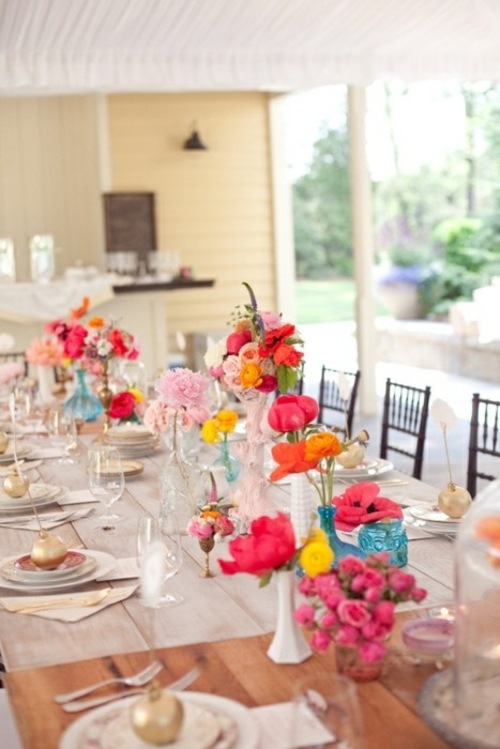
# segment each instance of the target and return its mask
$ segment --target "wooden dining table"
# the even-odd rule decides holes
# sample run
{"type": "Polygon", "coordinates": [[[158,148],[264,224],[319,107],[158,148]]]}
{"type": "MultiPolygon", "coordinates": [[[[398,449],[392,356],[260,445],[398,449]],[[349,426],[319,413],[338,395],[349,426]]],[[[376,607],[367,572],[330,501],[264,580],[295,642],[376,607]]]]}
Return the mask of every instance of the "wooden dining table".
{"type": "MultiPolygon", "coordinates": [[[[202,673],[190,689],[230,697],[251,708],[290,700],[293,683],[304,674],[335,671],[334,653],[315,654],[300,665],[276,665],[265,653],[277,621],[276,590],[273,581],[263,589],[252,575],[225,576],[219,572],[217,558],[229,557],[225,541],[217,545],[212,555],[213,578],[200,578],[205,558],[194,538],[183,535],[183,567],[168,583],[173,592],[182,593],[185,601],[174,608],[152,609],[143,606],[136,594],[80,621],[70,623],[0,610],[0,649],[7,674],[4,680],[25,749],[56,749],[63,730],[77,717],[63,712],[53,701],[53,695],[114,675],[130,674],[147,664],[153,653],[162,660],[161,683],[166,685],[197,662],[202,673]]],[[[417,714],[416,701],[420,687],[437,668],[434,662],[416,665],[400,640],[399,627],[404,619],[427,615],[424,607],[409,603],[399,606],[398,625],[391,639],[391,649],[380,680],[358,686],[367,737],[367,749],[430,749],[448,746],[417,714]]],[[[110,553],[117,559],[135,558],[137,517],[159,512],[159,474],[166,455],[161,447],[140,461],[144,464],[144,472],[127,480],[124,496],[114,506],[120,517],[112,531],[104,531],[95,511],[87,517],[59,526],[56,531],[70,548],[85,548],[110,553]]],[[[409,559],[407,568],[428,591],[425,608],[451,605],[453,598],[453,539],[443,534],[433,535],[417,527],[409,529],[409,559]]],[[[381,493],[405,506],[436,502],[436,489],[392,469],[379,477],[381,493]]],[[[59,483],[69,490],[87,489],[85,450],[93,436],[82,434],[79,463],[66,466],[53,459],[45,461],[37,470],[46,483],[59,483]]],[[[1,557],[28,552],[35,537],[32,531],[0,525],[1,557]]],[[[276,504],[286,510],[288,493],[286,487],[275,487],[276,504]]],[[[115,580],[110,583],[90,582],[83,589],[94,590],[109,584],[114,588],[135,580],[115,580]]],[[[0,597],[20,594],[0,589],[0,597]]],[[[207,452],[200,458],[208,462],[215,455],[207,452]]]]}

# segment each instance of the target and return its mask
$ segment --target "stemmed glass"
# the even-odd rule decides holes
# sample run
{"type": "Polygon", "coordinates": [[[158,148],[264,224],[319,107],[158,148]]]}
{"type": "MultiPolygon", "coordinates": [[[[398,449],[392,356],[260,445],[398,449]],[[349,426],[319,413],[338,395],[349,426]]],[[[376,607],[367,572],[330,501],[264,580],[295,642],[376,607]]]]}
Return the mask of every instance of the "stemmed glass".
{"type": "Polygon", "coordinates": [[[332,673],[310,675],[300,680],[295,684],[290,725],[291,735],[289,739],[299,745],[305,749],[328,749],[332,747],[346,749],[366,749],[360,708],[355,682],[343,676],[332,673]]]}
{"type": "MultiPolygon", "coordinates": [[[[163,562],[163,584],[180,570],[182,562],[182,550],[177,517],[174,510],[163,510],[160,518],[145,517],[139,518],[137,537],[137,554],[138,562],[142,574],[146,574],[143,568],[148,562],[148,554],[153,544],[161,544],[164,553],[163,562]]],[[[171,592],[166,592],[163,587],[159,595],[152,598],[142,597],[140,602],[145,606],[155,608],[175,606],[184,600],[182,595],[171,592]]]]}
{"type": "Polygon", "coordinates": [[[112,446],[98,444],[94,444],[89,448],[87,457],[88,463],[89,488],[92,494],[104,505],[105,511],[99,518],[103,523],[102,530],[113,530],[113,521],[117,520],[119,516],[111,512],[111,507],[123,494],[125,482],[122,464],[118,449],[112,446]]]}
{"type": "Polygon", "coordinates": [[[58,462],[66,464],[72,464],[78,461],[75,456],[78,456],[78,445],[76,424],[73,417],[65,414],[61,408],[54,408],[49,410],[47,421],[47,428],[52,444],[58,447],[62,448],[63,452],[58,462]]]}

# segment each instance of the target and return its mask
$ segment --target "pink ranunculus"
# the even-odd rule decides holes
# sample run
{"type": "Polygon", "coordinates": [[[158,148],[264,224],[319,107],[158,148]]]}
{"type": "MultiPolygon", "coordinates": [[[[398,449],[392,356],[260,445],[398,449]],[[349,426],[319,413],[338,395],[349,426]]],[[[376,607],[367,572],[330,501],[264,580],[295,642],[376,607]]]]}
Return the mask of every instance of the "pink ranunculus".
{"type": "Polygon", "coordinates": [[[237,355],[242,347],[243,346],[251,341],[252,336],[251,331],[248,329],[240,332],[234,332],[228,335],[226,339],[226,343],[227,353],[230,355],[237,355]]]}
{"type": "Polygon", "coordinates": [[[415,578],[414,576],[399,570],[397,570],[390,575],[388,580],[391,590],[397,593],[403,593],[412,589],[415,584],[415,578]]]}
{"type": "Polygon", "coordinates": [[[364,662],[369,663],[375,662],[381,660],[385,655],[388,649],[380,643],[367,641],[360,644],[358,652],[360,657],[364,662]]]}
{"type": "Polygon", "coordinates": [[[260,311],[260,317],[262,321],[265,332],[272,330],[279,329],[282,325],[282,320],[281,315],[275,312],[271,311],[260,311]]]}
{"type": "Polygon", "coordinates": [[[427,591],[425,589],[419,588],[415,588],[412,592],[412,600],[418,603],[424,600],[427,595],[427,591]]]}
{"type": "Polygon", "coordinates": [[[229,551],[233,558],[232,560],[218,560],[223,574],[234,574],[240,572],[245,572],[259,576],[266,575],[287,565],[295,555],[296,544],[294,531],[289,517],[283,513],[279,513],[274,517],[262,516],[252,521],[249,534],[232,539],[228,544],[229,551]]]}
{"type": "Polygon", "coordinates": [[[302,604],[294,611],[294,617],[295,621],[304,626],[314,623],[315,611],[314,607],[308,604],[302,604]]]}
{"type": "Polygon", "coordinates": [[[300,593],[304,595],[309,596],[313,595],[316,591],[316,581],[319,576],[315,578],[311,578],[307,576],[303,576],[298,585],[298,589],[300,593]]]}
{"type": "Polygon", "coordinates": [[[370,612],[366,603],[362,600],[350,599],[345,599],[338,604],[337,611],[340,622],[360,628],[370,620],[370,612]]]}
{"type": "Polygon", "coordinates": [[[378,586],[372,586],[366,588],[364,592],[363,596],[366,601],[370,603],[376,603],[380,600],[382,592],[382,588],[378,586]]]}
{"type": "Polygon", "coordinates": [[[186,529],[187,535],[193,536],[200,539],[208,538],[213,535],[213,529],[211,525],[205,522],[201,522],[198,517],[194,517],[189,520],[186,529]]]}
{"type": "Polygon", "coordinates": [[[312,635],[310,641],[312,648],[318,652],[326,652],[328,649],[332,640],[331,635],[327,631],[321,630],[316,630],[312,635]]]}
{"type": "Polygon", "coordinates": [[[269,423],[274,430],[281,433],[298,431],[302,429],[308,424],[314,421],[317,417],[319,410],[317,401],[309,396],[283,395],[275,399],[269,410],[268,417],[269,423]]]}
{"type": "Polygon", "coordinates": [[[328,611],[322,615],[319,620],[319,624],[320,628],[325,629],[330,629],[334,627],[338,624],[338,618],[334,611],[328,611]]]}
{"type": "Polygon", "coordinates": [[[339,561],[338,568],[340,578],[350,577],[360,573],[364,572],[365,568],[364,562],[360,559],[352,555],[348,555],[339,561]]]}
{"type": "Polygon", "coordinates": [[[352,646],[357,644],[360,638],[360,632],[358,628],[352,626],[352,625],[345,624],[340,626],[335,636],[335,642],[342,645],[347,646],[352,646]]]}
{"type": "Polygon", "coordinates": [[[365,590],[367,586],[364,573],[359,574],[355,575],[351,582],[351,590],[355,593],[360,593],[365,590]]]}
{"type": "Polygon", "coordinates": [[[372,610],[372,615],[375,620],[383,624],[392,626],[394,622],[394,614],[395,604],[391,601],[387,601],[383,600],[376,604],[372,610]]]}
{"type": "Polygon", "coordinates": [[[332,610],[336,610],[341,601],[346,599],[345,593],[340,589],[330,591],[322,596],[320,596],[327,607],[332,610]]]}

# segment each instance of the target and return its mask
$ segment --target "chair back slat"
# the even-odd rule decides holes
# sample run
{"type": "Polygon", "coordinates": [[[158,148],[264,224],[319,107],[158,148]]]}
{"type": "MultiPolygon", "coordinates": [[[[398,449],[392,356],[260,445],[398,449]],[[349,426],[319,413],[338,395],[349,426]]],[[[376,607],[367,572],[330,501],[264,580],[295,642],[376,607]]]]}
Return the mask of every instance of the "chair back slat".
{"type": "Polygon", "coordinates": [[[343,438],[352,435],[352,428],[355,412],[359,382],[361,374],[360,370],[353,372],[339,370],[330,368],[322,365],[318,400],[319,408],[318,421],[342,434],[343,438]],[[349,398],[345,401],[341,396],[341,391],[339,387],[339,377],[345,377],[350,386],[349,398]]]}
{"type": "Polygon", "coordinates": [[[495,473],[496,464],[500,465],[496,459],[500,458],[500,401],[480,397],[479,393],[474,393],[472,399],[472,407],[470,423],[467,474],[467,489],[474,499],[478,489],[478,479],[489,481],[499,477],[500,471],[495,473]]]}
{"type": "Polygon", "coordinates": [[[386,460],[390,451],[413,460],[412,476],[421,479],[423,465],[425,441],[429,410],[431,387],[419,388],[393,382],[388,378],[386,382],[382,419],[380,446],[380,457],[386,460]],[[401,442],[401,435],[407,435],[406,443],[401,442]]]}

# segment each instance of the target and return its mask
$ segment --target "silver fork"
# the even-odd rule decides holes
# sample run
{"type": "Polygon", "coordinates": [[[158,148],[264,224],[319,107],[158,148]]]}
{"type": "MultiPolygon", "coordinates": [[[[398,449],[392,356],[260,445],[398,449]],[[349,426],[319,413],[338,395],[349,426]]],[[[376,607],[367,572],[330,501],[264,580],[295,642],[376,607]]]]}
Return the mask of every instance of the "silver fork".
{"type": "Polygon", "coordinates": [[[126,686],[137,687],[143,686],[155,676],[163,667],[159,661],[155,661],[141,671],[134,675],[129,677],[119,677],[106,680],[99,682],[87,687],[68,693],[61,694],[54,697],[54,701],[59,704],[64,704],[72,701],[91,693],[96,690],[109,685],[118,684],[125,684],[126,686]]]}
{"type": "MultiPolygon", "coordinates": [[[[62,708],[65,712],[72,713],[79,712],[91,708],[100,706],[113,701],[138,694],[144,694],[145,689],[133,689],[128,691],[117,694],[109,695],[105,697],[87,700],[83,700],[65,703],[62,708]]],[[[199,668],[195,667],[183,676],[164,688],[170,691],[181,691],[187,688],[200,675],[199,668]]]]}

